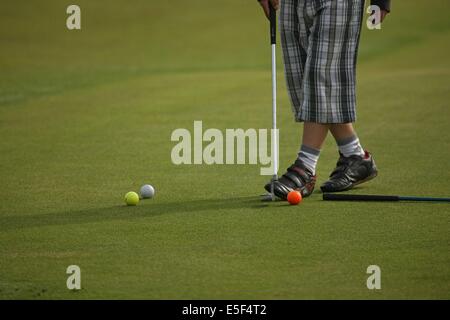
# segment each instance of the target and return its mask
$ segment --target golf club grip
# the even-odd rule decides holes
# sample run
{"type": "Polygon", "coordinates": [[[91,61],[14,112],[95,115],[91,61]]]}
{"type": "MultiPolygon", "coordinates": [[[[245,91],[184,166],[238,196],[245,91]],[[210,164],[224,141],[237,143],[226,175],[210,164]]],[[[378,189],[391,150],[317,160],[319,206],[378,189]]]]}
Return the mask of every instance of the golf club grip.
{"type": "Polygon", "coordinates": [[[338,194],[324,193],[323,196],[323,200],[340,201],[398,201],[400,200],[398,196],[378,195],[366,195],[344,194],[338,194]]]}
{"type": "Polygon", "coordinates": [[[269,9],[270,27],[270,33],[271,43],[272,45],[276,44],[276,11],[272,4],[271,4],[269,0],[269,9]]]}

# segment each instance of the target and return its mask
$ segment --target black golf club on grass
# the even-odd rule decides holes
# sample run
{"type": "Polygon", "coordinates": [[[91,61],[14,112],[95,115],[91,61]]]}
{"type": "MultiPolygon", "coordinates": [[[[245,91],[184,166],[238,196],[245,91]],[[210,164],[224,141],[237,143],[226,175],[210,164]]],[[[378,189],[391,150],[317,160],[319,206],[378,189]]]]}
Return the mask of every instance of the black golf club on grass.
{"type": "Polygon", "coordinates": [[[262,201],[274,201],[277,199],[274,193],[274,184],[278,179],[278,153],[277,120],[277,97],[276,64],[276,10],[269,1],[269,6],[270,12],[269,16],[270,24],[270,37],[272,62],[272,130],[273,138],[272,153],[274,157],[273,166],[274,166],[274,170],[271,181],[271,192],[266,194],[262,194],[262,201]]]}
{"type": "Polygon", "coordinates": [[[323,200],[334,201],[371,201],[394,202],[402,201],[429,202],[450,202],[450,198],[423,197],[409,196],[387,195],[369,195],[347,194],[341,194],[323,193],[323,200]]]}

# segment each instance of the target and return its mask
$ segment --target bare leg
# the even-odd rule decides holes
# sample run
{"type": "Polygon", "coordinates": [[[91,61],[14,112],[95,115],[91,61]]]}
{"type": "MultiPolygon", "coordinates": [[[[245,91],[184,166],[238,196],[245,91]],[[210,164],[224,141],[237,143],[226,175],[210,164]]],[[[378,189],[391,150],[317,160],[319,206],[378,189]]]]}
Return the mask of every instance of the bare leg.
{"type": "Polygon", "coordinates": [[[346,123],[342,124],[330,124],[329,127],[330,131],[332,134],[336,141],[343,140],[347,139],[355,135],[356,135],[354,128],[352,123],[346,123]]]}
{"type": "Polygon", "coordinates": [[[309,122],[305,122],[303,129],[303,135],[302,144],[311,148],[320,150],[326,138],[329,128],[329,124],[324,124],[309,122]]]}

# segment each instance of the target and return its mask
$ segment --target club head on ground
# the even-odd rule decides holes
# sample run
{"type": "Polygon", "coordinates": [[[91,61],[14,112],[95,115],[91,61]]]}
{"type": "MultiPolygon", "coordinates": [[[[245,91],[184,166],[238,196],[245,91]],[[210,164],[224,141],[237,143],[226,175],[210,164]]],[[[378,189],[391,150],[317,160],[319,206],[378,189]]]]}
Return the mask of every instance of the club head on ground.
{"type": "Polygon", "coordinates": [[[280,199],[274,195],[273,195],[269,193],[265,193],[267,194],[263,194],[260,196],[261,200],[261,201],[266,202],[279,201],[280,199]]]}

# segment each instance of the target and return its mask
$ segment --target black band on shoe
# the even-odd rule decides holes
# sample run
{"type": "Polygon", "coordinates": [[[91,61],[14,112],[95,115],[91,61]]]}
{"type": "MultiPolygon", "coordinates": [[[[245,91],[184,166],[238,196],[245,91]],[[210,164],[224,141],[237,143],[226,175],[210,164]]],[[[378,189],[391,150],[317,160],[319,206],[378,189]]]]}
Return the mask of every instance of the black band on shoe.
{"type": "Polygon", "coordinates": [[[314,175],[311,173],[307,173],[301,168],[297,166],[294,165],[289,168],[288,167],[288,172],[294,172],[298,174],[296,175],[299,175],[303,182],[304,183],[306,183],[310,178],[310,177],[314,175]]]}
{"type": "Polygon", "coordinates": [[[282,175],[292,181],[295,185],[296,188],[302,188],[304,185],[303,177],[300,177],[295,173],[291,171],[289,171],[282,175]]]}
{"type": "MultiPolygon", "coordinates": [[[[281,176],[274,184],[274,192],[277,197],[284,199],[286,199],[289,192],[293,190],[300,191],[304,197],[309,196],[313,192],[316,180],[316,177],[307,169],[306,169],[301,161],[297,160],[292,166],[288,168],[286,173],[281,176]]],[[[266,191],[271,186],[268,183],[265,187],[266,191]]]]}

